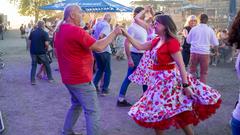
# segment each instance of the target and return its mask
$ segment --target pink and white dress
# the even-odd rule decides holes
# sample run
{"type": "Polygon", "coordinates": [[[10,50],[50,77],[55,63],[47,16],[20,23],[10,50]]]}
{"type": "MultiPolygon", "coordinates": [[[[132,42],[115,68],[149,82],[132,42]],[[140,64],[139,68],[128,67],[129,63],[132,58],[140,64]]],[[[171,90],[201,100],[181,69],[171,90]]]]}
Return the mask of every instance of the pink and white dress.
{"type": "Polygon", "coordinates": [[[148,88],[141,98],[133,105],[128,113],[135,121],[139,125],[149,128],[161,129],[162,130],[167,129],[173,126],[177,128],[182,128],[190,124],[197,125],[201,121],[210,117],[220,107],[221,101],[221,96],[218,91],[205,84],[201,83],[199,80],[195,79],[190,75],[188,75],[188,81],[192,89],[196,96],[192,99],[184,94],[182,84],[182,80],[179,71],[175,66],[174,61],[170,55],[177,52],[180,50],[180,45],[177,39],[170,39],[159,47],[158,43],[160,39],[158,37],[153,40],[153,49],[149,53],[149,58],[146,54],[146,64],[143,59],[143,61],[129,78],[133,82],[140,84],[147,84],[148,88]],[[146,72],[143,70],[146,69],[146,72]]]}

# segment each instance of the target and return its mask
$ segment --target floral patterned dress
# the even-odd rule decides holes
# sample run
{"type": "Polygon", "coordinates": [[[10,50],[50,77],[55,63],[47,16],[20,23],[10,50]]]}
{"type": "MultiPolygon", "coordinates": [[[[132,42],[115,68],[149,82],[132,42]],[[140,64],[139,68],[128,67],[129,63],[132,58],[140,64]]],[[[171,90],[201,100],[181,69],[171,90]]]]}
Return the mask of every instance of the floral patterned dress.
{"type": "MultiPolygon", "coordinates": [[[[129,78],[132,82],[139,84],[147,84],[148,88],[141,98],[133,105],[128,113],[135,121],[139,125],[149,128],[153,128],[162,130],[167,129],[173,126],[177,128],[182,128],[190,124],[197,125],[199,122],[208,118],[220,107],[221,101],[221,96],[218,91],[205,84],[194,78],[189,74],[187,78],[191,88],[196,96],[192,98],[185,96],[183,92],[182,81],[179,70],[175,67],[155,69],[157,68],[152,68],[156,63],[156,57],[160,59],[158,53],[159,52],[165,52],[162,44],[160,48],[157,44],[159,40],[152,43],[155,47],[150,51],[149,50],[149,55],[146,55],[146,59],[141,61],[138,67],[135,71],[129,78]],[[146,72],[143,72],[145,68],[146,72]]],[[[174,38],[174,42],[170,42],[167,46],[174,47],[175,52],[180,51],[180,46],[178,41],[174,38]]]]}

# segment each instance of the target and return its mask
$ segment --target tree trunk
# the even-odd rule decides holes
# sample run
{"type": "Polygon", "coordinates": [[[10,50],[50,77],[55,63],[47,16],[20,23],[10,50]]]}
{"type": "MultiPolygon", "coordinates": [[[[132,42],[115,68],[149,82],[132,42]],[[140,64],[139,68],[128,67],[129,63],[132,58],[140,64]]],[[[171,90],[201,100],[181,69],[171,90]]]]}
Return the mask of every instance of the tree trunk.
{"type": "Polygon", "coordinates": [[[35,22],[36,24],[39,18],[39,10],[36,10],[35,13],[35,22]]]}
{"type": "Polygon", "coordinates": [[[35,20],[35,22],[36,24],[39,18],[39,13],[40,15],[39,11],[40,12],[38,8],[39,6],[39,1],[38,0],[34,0],[34,9],[35,7],[34,11],[35,10],[34,14],[35,20]]]}

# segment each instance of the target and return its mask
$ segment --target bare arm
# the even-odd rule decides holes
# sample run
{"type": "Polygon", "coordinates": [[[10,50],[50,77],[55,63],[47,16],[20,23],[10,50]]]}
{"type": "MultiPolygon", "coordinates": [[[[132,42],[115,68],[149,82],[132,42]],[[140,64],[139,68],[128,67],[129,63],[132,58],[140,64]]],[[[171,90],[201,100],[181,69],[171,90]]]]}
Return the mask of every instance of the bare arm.
{"type": "Polygon", "coordinates": [[[106,37],[106,35],[101,33],[99,37],[99,39],[102,39],[106,37]]]}
{"type": "Polygon", "coordinates": [[[154,12],[153,7],[150,8],[150,13],[152,16],[152,18],[155,14],[155,10],[154,12]]]}
{"type": "Polygon", "coordinates": [[[126,31],[122,29],[124,36],[126,36],[126,37],[129,43],[130,42],[136,49],[141,50],[150,50],[151,48],[151,41],[146,42],[142,44],[138,41],[131,37],[126,31]]]}
{"type": "Polygon", "coordinates": [[[142,19],[141,20],[142,16],[148,11],[145,9],[143,10],[134,17],[134,19],[136,22],[138,24],[148,31],[149,27],[147,23],[143,20],[142,19]]]}
{"type": "Polygon", "coordinates": [[[124,43],[125,49],[125,51],[128,59],[132,59],[130,52],[130,45],[128,40],[126,38],[124,43]]]}
{"type": "Polygon", "coordinates": [[[104,50],[114,39],[118,34],[121,34],[121,30],[120,28],[116,28],[116,29],[109,34],[109,35],[102,39],[96,41],[90,48],[91,50],[95,51],[99,51],[99,52],[104,50]]]}
{"type": "Polygon", "coordinates": [[[127,56],[128,62],[128,66],[130,67],[134,67],[134,63],[132,58],[131,55],[130,48],[130,44],[128,40],[126,39],[124,43],[125,47],[125,51],[127,56]]]}
{"type": "Polygon", "coordinates": [[[180,74],[181,74],[182,82],[183,83],[188,83],[187,78],[187,74],[185,68],[185,67],[182,56],[179,50],[178,52],[177,52],[173,54],[171,54],[172,57],[176,63],[179,68],[180,74]]]}
{"type": "MultiPolygon", "coordinates": [[[[187,72],[186,72],[182,56],[180,51],[177,52],[173,54],[171,54],[172,57],[176,63],[179,69],[182,80],[182,83],[188,84],[187,76],[187,72]]],[[[184,89],[184,93],[188,96],[194,97],[193,96],[194,94],[192,90],[188,87],[187,87],[185,88],[184,89]]]]}
{"type": "Polygon", "coordinates": [[[188,31],[185,29],[183,29],[182,34],[186,39],[188,35],[188,31]]]}

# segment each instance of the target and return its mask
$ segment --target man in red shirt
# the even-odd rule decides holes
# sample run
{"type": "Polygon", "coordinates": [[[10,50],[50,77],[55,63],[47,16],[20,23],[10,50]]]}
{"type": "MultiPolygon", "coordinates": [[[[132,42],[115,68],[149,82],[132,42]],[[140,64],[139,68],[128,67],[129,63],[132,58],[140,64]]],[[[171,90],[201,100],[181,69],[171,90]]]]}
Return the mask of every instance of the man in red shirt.
{"type": "Polygon", "coordinates": [[[64,18],[63,22],[61,22],[56,31],[54,43],[55,43],[56,52],[58,59],[59,67],[63,82],[70,92],[72,105],[67,114],[64,125],[63,131],[63,135],[77,135],[73,132],[73,128],[83,107],[85,114],[87,130],[87,135],[99,135],[99,113],[97,97],[97,93],[95,88],[91,83],[93,75],[92,71],[93,67],[93,59],[92,50],[100,52],[104,50],[112,41],[119,34],[121,34],[121,29],[119,28],[116,29],[105,38],[97,41],[92,37],[83,29],[79,27],[82,20],[83,14],[79,6],[75,5],[70,5],[65,8],[64,13],[64,18]]]}

